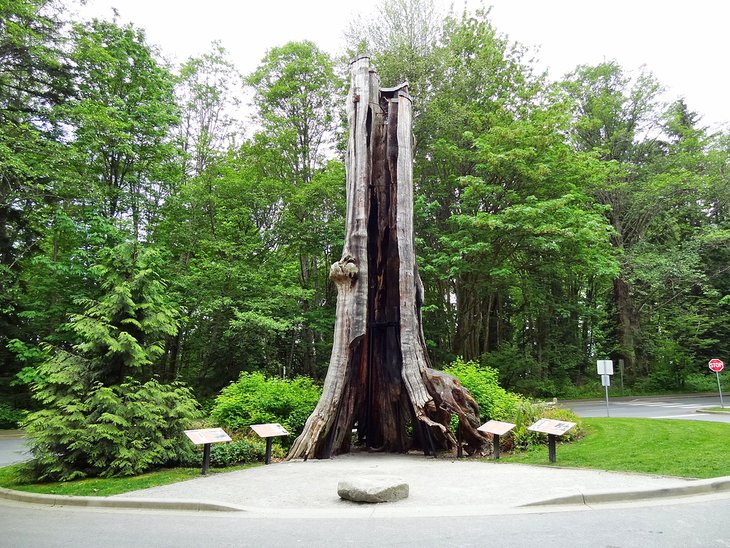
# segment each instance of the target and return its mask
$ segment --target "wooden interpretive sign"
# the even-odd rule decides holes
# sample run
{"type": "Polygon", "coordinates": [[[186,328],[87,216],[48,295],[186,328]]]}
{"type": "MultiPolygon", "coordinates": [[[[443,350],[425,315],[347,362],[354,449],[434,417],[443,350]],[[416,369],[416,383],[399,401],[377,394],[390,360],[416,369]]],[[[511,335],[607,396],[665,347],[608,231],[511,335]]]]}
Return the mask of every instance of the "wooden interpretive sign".
{"type": "Polygon", "coordinates": [[[493,420],[491,420],[477,428],[478,431],[491,434],[493,435],[493,450],[495,459],[499,459],[500,453],[500,436],[505,434],[512,430],[516,425],[511,423],[493,420]]]}
{"type": "Polygon", "coordinates": [[[231,437],[221,428],[211,428],[207,429],[185,430],[184,432],[189,439],[195,444],[204,446],[203,453],[202,475],[206,475],[210,464],[210,449],[211,443],[228,442],[232,441],[231,437]]]}
{"type": "Polygon", "coordinates": [[[560,436],[564,434],[576,425],[576,423],[572,422],[549,419],[541,419],[529,426],[527,430],[560,436]]]}
{"type": "Polygon", "coordinates": [[[231,437],[221,428],[210,428],[208,429],[187,430],[183,431],[186,435],[194,444],[199,445],[222,442],[228,442],[232,441],[231,437]]]}
{"type": "Polygon", "coordinates": [[[268,424],[261,424],[251,425],[251,429],[261,438],[267,438],[279,436],[289,435],[288,431],[278,423],[272,423],[268,424]]]}
{"type": "Polygon", "coordinates": [[[266,439],[266,445],[265,464],[270,464],[271,457],[272,437],[289,435],[288,431],[278,423],[270,423],[268,424],[261,424],[251,425],[251,429],[260,437],[266,439]]]}
{"type": "Polygon", "coordinates": [[[516,425],[511,423],[493,420],[491,420],[476,429],[479,431],[496,435],[503,435],[507,433],[513,429],[516,425]]]}
{"type": "Polygon", "coordinates": [[[576,423],[567,421],[562,421],[550,419],[540,419],[532,425],[527,428],[529,430],[548,434],[549,462],[553,463],[556,462],[556,437],[564,434],[576,425],[576,423]]]}

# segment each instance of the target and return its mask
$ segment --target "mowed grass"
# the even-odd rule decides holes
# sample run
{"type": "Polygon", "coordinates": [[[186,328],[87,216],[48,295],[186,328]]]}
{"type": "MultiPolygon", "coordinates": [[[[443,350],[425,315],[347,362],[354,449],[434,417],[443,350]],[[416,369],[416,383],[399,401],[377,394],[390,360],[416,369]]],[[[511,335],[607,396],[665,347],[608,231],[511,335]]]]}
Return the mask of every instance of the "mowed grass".
{"type": "MultiPolygon", "coordinates": [[[[587,432],[585,437],[575,442],[557,445],[555,466],[586,468],[616,471],[644,473],[692,478],[710,478],[730,475],[730,423],[659,419],[597,418],[581,419],[587,432]]],[[[538,464],[549,464],[547,445],[527,452],[502,456],[502,461],[513,463],[538,464]]]]}
{"type": "MultiPolygon", "coordinates": [[[[0,468],[0,487],[22,491],[46,494],[83,496],[109,496],[147,488],[170,484],[202,476],[200,468],[176,468],[159,470],[137,476],[114,478],[95,478],[83,479],[67,482],[32,483],[24,472],[26,464],[20,463],[0,468]]],[[[210,469],[209,474],[228,472],[249,468],[260,464],[251,464],[232,467],[210,469]]]]}

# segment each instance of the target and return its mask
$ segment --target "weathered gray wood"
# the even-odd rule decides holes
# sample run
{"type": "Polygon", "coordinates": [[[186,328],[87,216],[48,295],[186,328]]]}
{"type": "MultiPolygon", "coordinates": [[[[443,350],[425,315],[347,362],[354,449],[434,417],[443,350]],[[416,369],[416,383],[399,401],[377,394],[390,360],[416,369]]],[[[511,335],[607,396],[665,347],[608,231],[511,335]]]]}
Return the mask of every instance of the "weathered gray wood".
{"type": "Polygon", "coordinates": [[[330,277],[338,289],[335,331],[331,359],[321,398],[289,453],[288,458],[310,457],[324,458],[350,449],[353,427],[357,426],[358,441],[372,450],[403,452],[418,446],[427,453],[456,447],[457,440],[449,428],[452,412],[460,417],[460,432],[471,453],[486,444],[487,438],[475,429],[480,425],[477,404],[456,379],[430,368],[421,322],[423,287],[417,270],[413,226],[413,163],[412,106],[406,85],[381,90],[379,81],[366,56],[355,61],[351,67],[351,90],[347,106],[349,130],[346,163],[347,209],[345,243],[341,260],[331,266],[330,277]]]}
{"type": "Polygon", "coordinates": [[[311,454],[315,444],[331,429],[344,395],[347,381],[351,378],[351,349],[357,339],[365,336],[367,317],[367,283],[368,275],[367,248],[368,184],[370,173],[368,146],[368,106],[373,95],[377,96],[377,89],[374,94],[369,59],[365,57],[357,60],[351,65],[351,98],[347,106],[349,132],[346,165],[346,193],[347,199],[345,243],[341,260],[333,264],[330,270],[330,278],[336,285],[338,294],[333,345],[330,362],[321,397],[314,411],[305,424],[304,433],[296,439],[289,453],[290,457],[306,457],[311,454]]]}
{"type": "Polygon", "coordinates": [[[400,259],[400,276],[401,350],[403,362],[402,375],[412,403],[416,409],[418,416],[422,419],[423,411],[432,399],[423,381],[423,375],[430,365],[425,350],[418,303],[422,301],[422,285],[417,272],[414,239],[413,214],[412,149],[412,118],[411,99],[406,93],[398,92],[398,141],[399,145],[397,170],[398,182],[397,216],[398,248],[400,259]]]}

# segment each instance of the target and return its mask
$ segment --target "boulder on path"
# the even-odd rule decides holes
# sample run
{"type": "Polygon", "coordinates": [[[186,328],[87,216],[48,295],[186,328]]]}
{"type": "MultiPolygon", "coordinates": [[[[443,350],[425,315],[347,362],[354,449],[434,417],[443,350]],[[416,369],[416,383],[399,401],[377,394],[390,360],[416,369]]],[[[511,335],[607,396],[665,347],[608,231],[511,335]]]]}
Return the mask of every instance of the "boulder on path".
{"type": "Polygon", "coordinates": [[[338,495],[343,499],[358,502],[374,503],[391,502],[407,498],[409,494],[409,487],[407,483],[400,478],[395,477],[377,476],[367,476],[342,480],[338,484],[338,495]]]}

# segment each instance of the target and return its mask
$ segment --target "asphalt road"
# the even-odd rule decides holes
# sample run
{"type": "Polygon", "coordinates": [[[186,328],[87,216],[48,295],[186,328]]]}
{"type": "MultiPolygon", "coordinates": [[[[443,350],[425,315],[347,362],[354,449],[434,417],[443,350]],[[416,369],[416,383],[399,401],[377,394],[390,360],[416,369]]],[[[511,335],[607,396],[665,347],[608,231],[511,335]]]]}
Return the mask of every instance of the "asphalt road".
{"type": "Polygon", "coordinates": [[[177,548],[206,546],[305,547],[341,546],[374,547],[416,546],[420,548],[485,546],[514,547],[538,546],[542,548],[590,546],[636,548],[667,547],[730,547],[730,498],[714,495],[697,499],[681,499],[679,503],[659,499],[653,504],[631,504],[529,511],[514,510],[506,514],[463,517],[349,518],[270,518],[244,513],[181,512],[106,510],[27,505],[0,500],[0,527],[3,546],[23,547],[134,547],[177,548]]]}
{"type": "Polygon", "coordinates": [[[0,431],[0,467],[26,460],[29,458],[25,441],[18,431],[0,431]]]}
{"type": "MultiPolygon", "coordinates": [[[[714,407],[720,407],[719,395],[711,396],[707,395],[697,396],[692,395],[645,397],[611,398],[609,393],[608,413],[612,417],[639,418],[651,418],[697,420],[719,422],[730,422],[730,412],[726,415],[705,413],[700,412],[701,408],[714,407]]],[[[569,408],[581,417],[607,417],[606,400],[591,400],[589,401],[565,401],[560,404],[569,408]]],[[[730,394],[724,398],[726,407],[730,407],[730,394]]]]}
{"type": "MultiPolygon", "coordinates": [[[[595,546],[616,547],[730,547],[730,493],[689,497],[661,498],[632,503],[521,508],[509,507],[468,513],[472,502],[465,491],[464,512],[442,517],[438,514],[402,515],[372,511],[357,517],[345,514],[324,517],[315,513],[301,517],[261,514],[253,512],[192,512],[108,509],[28,504],[0,499],[0,547],[71,546],[82,548],[102,545],[111,547],[266,546],[370,546],[377,547],[404,546],[435,547],[490,545],[504,547],[538,546],[542,548],[595,546]]],[[[610,400],[611,416],[728,420],[723,416],[698,414],[695,409],[718,405],[718,398],[682,396],[657,398],[618,398],[610,400]]],[[[22,439],[0,435],[0,460],[23,460],[22,439]]],[[[581,416],[605,416],[605,401],[565,402],[581,416]]],[[[518,481],[501,491],[520,490],[518,481]]]]}

